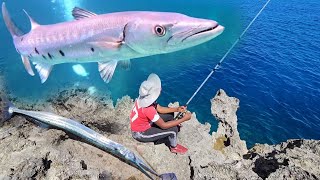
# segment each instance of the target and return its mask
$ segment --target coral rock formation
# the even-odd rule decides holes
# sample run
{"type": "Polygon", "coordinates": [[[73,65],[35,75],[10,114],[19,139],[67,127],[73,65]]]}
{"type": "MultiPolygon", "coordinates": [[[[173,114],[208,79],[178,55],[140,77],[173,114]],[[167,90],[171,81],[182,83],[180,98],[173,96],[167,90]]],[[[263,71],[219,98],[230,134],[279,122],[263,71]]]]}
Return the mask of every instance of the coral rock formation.
{"type": "Polygon", "coordinates": [[[211,101],[212,106],[211,109],[212,113],[219,122],[219,126],[218,127],[217,132],[213,133],[214,142],[214,148],[221,151],[225,155],[230,159],[235,160],[241,160],[243,155],[248,151],[246,145],[245,141],[241,141],[239,133],[237,129],[237,119],[236,112],[239,106],[239,100],[233,97],[228,97],[226,93],[222,90],[219,90],[216,95],[211,101]]]}

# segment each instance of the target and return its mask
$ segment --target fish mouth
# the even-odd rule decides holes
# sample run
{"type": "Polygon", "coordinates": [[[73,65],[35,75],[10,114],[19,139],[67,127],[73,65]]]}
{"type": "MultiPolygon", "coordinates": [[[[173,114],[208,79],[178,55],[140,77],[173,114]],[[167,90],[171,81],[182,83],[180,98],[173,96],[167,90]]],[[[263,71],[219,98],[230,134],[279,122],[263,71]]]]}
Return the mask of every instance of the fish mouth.
{"type": "Polygon", "coordinates": [[[223,32],[224,28],[224,27],[218,24],[215,25],[215,26],[200,30],[190,35],[189,35],[182,39],[182,42],[188,39],[199,36],[208,36],[213,35],[211,36],[215,37],[219,35],[223,32]]]}

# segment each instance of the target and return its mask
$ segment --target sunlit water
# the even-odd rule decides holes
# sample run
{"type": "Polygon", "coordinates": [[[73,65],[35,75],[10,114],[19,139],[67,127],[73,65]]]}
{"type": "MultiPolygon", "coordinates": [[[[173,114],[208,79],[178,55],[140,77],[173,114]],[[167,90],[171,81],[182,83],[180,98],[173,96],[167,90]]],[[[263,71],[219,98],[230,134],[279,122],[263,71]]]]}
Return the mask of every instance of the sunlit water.
{"type": "MultiPolygon", "coordinates": [[[[291,138],[309,138],[320,139],[320,59],[320,17],[320,0],[311,0],[302,2],[297,0],[285,1],[273,0],[225,61],[220,69],[213,76],[190,104],[189,109],[196,112],[199,121],[212,123],[213,131],[218,126],[210,111],[210,100],[219,88],[225,89],[227,93],[240,99],[240,108],[238,112],[239,124],[239,130],[242,138],[251,146],[255,143],[276,143],[291,138]]],[[[128,94],[133,98],[137,97],[140,84],[149,74],[153,72],[158,74],[162,80],[163,86],[163,91],[159,101],[163,104],[175,101],[185,103],[240,34],[241,32],[263,5],[264,1],[235,0],[225,1],[177,1],[151,1],[147,0],[131,1],[120,0],[116,1],[81,0],[77,1],[62,0],[42,1],[34,0],[24,1],[12,0],[7,2],[8,9],[16,23],[26,32],[30,29],[29,21],[21,9],[26,9],[33,18],[41,24],[49,24],[72,19],[71,11],[74,6],[79,6],[100,13],[134,10],[163,11],[179,12],[192,16],[216,20],[226,28],[224,33],[212,41],[190,49],[174,53],[143,58],[133,59],[131,69],[127,71],[117,68],[111,83],[107,84],[101,80],[96,63],[78,65],[74,64],[64,64],[55,66],[46,84],[41,84],[38,76],[32,77],[26,73],[20,59],[13,46],[11,38],[2,20],[0,24],[1,45],[0,72],[4,72],[10,92],[22,99],[36,99],[50,94],[60,88],[80,85],[87,88],[93,94],[98,91],[110,92],[114,100],[128,94]]]]}

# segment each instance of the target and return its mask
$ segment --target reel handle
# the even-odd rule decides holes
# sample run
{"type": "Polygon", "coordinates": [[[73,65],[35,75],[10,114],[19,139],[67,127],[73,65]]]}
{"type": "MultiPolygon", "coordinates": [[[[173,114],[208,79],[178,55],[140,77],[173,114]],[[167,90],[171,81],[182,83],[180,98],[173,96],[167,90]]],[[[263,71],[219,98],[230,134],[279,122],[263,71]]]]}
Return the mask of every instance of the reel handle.
{"type": "MultiPolygon", "coordinates": [[[[187,110],[184,112],[179,112],[176,116],[175,118],[174,116],[174,120],[180,119],[186,114],[187,110]]],[[[187,105],[182,105],[187,108],[188,105],[186,104],[187,105]]]]}
{"type": "Polygon", "coordinates": [[[174,117],[175,120],[180,119],[187,113],[185,112],[179,112],[175,118],[174,117]]]}

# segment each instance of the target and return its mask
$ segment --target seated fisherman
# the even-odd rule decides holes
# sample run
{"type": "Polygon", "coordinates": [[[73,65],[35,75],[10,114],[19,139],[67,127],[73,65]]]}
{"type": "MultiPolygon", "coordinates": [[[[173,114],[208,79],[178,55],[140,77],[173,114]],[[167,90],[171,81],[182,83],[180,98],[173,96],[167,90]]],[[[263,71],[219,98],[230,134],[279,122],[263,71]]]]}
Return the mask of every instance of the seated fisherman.
{"type": "Polygon", "coordinates": [[[131,129],[133,138],[141,142],[156,142],[165,139],[169,141],[170,145],[170,151],[174,153],[178,153],[182,154],[186,153],[188,149],[181,145],[177,144],[177,140],[178,126],[182,123],[191,119],[191,113],[187,112],[181,119],[174,120],[173,112],[186,112],[186,107],[182,106],[175,108],[163,107],[156,103],[156,101],[160,94],[161,90],[161,81],[159,77],[155,74],[151,74],[146,81],[141,84],[139,91],[139,96],[136,101],[130,115],[131,129]]]}

